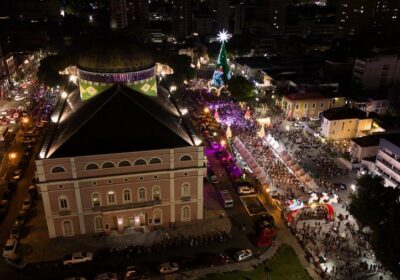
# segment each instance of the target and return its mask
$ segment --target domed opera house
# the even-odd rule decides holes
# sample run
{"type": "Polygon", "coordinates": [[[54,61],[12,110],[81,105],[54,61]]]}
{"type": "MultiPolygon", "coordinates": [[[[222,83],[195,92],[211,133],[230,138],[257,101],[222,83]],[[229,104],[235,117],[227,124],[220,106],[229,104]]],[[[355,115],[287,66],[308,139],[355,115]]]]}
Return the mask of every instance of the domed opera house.
{"type": "Polygon", "coordinates": [[[204,149],[199,139],[194,133],[189,120],[182,114],[181,110],[169,97],[169,92],[157,83],[154,59],[136,45],[113,40],[106,43],[93,43],[96,47],[83,52],[78,63],[79,87],[60,100],[56,106],[38,157],[36,161],[36,176],[43,203],[49,236],[55,238],[115,231],[127,234],[136,230],[150,230],[175,225],[195,223],[203,219],[203,203],[204,149]]]}

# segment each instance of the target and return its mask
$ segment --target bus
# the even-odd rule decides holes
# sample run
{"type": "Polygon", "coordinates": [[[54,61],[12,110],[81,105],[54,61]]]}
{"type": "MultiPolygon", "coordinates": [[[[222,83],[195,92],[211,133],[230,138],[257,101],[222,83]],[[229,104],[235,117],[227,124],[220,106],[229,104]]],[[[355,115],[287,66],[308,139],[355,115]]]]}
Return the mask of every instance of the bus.
{"type": "Polygon", "coordinates": [[[220,200],[224,208],[232,208],[233,206],[233,200],[231,195],[228,190],[221,190],[219,194],[220,200]]]}

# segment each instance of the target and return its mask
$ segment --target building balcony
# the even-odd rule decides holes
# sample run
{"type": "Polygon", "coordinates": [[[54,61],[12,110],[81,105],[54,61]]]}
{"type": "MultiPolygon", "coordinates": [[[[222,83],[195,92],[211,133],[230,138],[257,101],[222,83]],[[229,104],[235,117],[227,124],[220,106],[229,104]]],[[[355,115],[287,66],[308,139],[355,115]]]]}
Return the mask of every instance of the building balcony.
{"type": "Polygon", "coordinates": [[[130,203],[112,205],[104,206],[96,206],[92,208],[95,211],[107,212],[114,211],[125,210],[130,209],[141,208],[150,207],[161,204],[161,200],[149,200],[151,201],[146,201],[130,203]]]}
{"type": "Polygon", "coordinates": [[[182,202],[186,202],[191,200],[191,197],[189,196],[182,196],[181,199],[182,202]]]}
{"type": "Polygon", "coordinates": [[[396,173],[396,174],[400,176],[400,169],[397,168],[391,163],[380,156],[377,157],[378,162],[379,162],[387,167],[392,171],[396,173]]]}

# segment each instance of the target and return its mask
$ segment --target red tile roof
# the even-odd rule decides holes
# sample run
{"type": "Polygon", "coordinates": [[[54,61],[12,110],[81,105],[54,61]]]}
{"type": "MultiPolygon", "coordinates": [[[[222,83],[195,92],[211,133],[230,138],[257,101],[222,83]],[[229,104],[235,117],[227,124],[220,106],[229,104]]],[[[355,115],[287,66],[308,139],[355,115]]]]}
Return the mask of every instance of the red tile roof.
{"type": "Polygon", "coordinates": [[[288,94],[287,96],[285,93],[284,97],[291,100],[298,100],[317,99],[331,99],[317,92],[300,92],[298,93],[288,94]]]}

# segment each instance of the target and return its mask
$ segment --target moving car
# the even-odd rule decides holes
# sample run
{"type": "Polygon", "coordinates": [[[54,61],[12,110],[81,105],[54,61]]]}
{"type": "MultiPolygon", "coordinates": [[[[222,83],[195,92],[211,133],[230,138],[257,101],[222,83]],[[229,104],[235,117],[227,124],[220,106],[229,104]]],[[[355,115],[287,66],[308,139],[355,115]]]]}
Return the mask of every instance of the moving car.
{"type": "Polygon", "coordinates": [[[23,203],[22,208],[24,210],[29,210],[31,207],[32,203],[32,199],[30,195],[27,195],[29,196],[25,198],[23,203]]]}
{"type": "Polygon", "coordinates": [[[96,276],[95,279],[96,280],[118,280],[118,275],[116,273],[108,272],[104,272],[106,273],[101,273],[96,276]]]}
{"type": "Polygon", "coordinates": [[[19,269],[23,269],[27,264],[22,258],[15,256],[11,256],[7,258],[5,258],[5,262],[9,265],[15,268],[19,269]]]}
{"type": "Polygon", "coordinates": [[[128,266],[124,275],[124,280],[130,280],[145,279],[146,277],[144,271],[139,268],[135,266],[130,266],[129,268],[128,266]]]}
{"type": "Polygon", "coordinates": [[[69,254],[64,256],[63,263],[65,265],[69,265],[81,263],[91,261],[93,260],[93,254],[90,252],[74,252],[76,253],[69,254]]]}
{"type": "Polygon", "coordinates": [[[8,208],[8,201],[4,199],[5,200],[1,200],[0,203],[0,219],[3,218],[8,208]]]}
{"type": "Polygon", "coordinates": [[[6,258],[13,258],[11,257],[15,256],[15,252],[17,247],[18,241],[15,239],[8,239],[5,244],[3,251],[3,257],[6,258]]]}
{"type": "Polygon", "coordinates": [[[18,213],[18,214],[15,221],[15,225],[21,225],[25,223],[27,219],[28,213],[26,210],[20,210],[18,213]]]}
{"type": "Polygon", "coordinates": [[[17,181],[21,178],[22,174],[22,169],[19,169],[15,170],[12,174],[12,179],[16,181],[17,181]]]}
{"type": "Polygon", "coordinates": [[[238,186],[238,188],[237,189],[239,194],[242,195],[254,194],[255,192],[255,191],[253,187],[245,186],[238,186]]]}
{"type": "Polygon", "coordinates": [[[250,259],[253,255],[252,251],[249,249],[243,249],[239,251],[234,255],[234,257],[238,262],[243,261],[250,259]]]}
{"type": "Polygon", "coordinates": [[[19,239],[21,235],[22,227],[18,225],[13,225],[12,229],[11,229],[9,238],[12,239],[17,239],[17,240],[19,239]]]}
{"type": "Polygon", "coordinates": [[[179,270],[179,267],[177,263],[175,262],[169,262],[165,263],[162,263],[160,266],[160,270],[159,270],[161,274],[166,274],[175,272],[179,270]]]}
{"type": "Polygon", "coordinates": [[[29,186],[28,191],[28,192],[31,196],[33,198],[35,197],[37,193],[37,189],[36,185],[33,184],[29,186]]]}
{"type": "Polygon", "coordinates": [[[334,183],[333,186],[335,189],[345,190],[347,189],[347,185],[343,183],[334,183]]]}
{"type": "Polygon", "coordinates": [[[220,191],[219,196],[221,202],[224,208],[232,208],[233,206],[233,199],[231,195],[228,190],[225,189],[220,191]]]}

